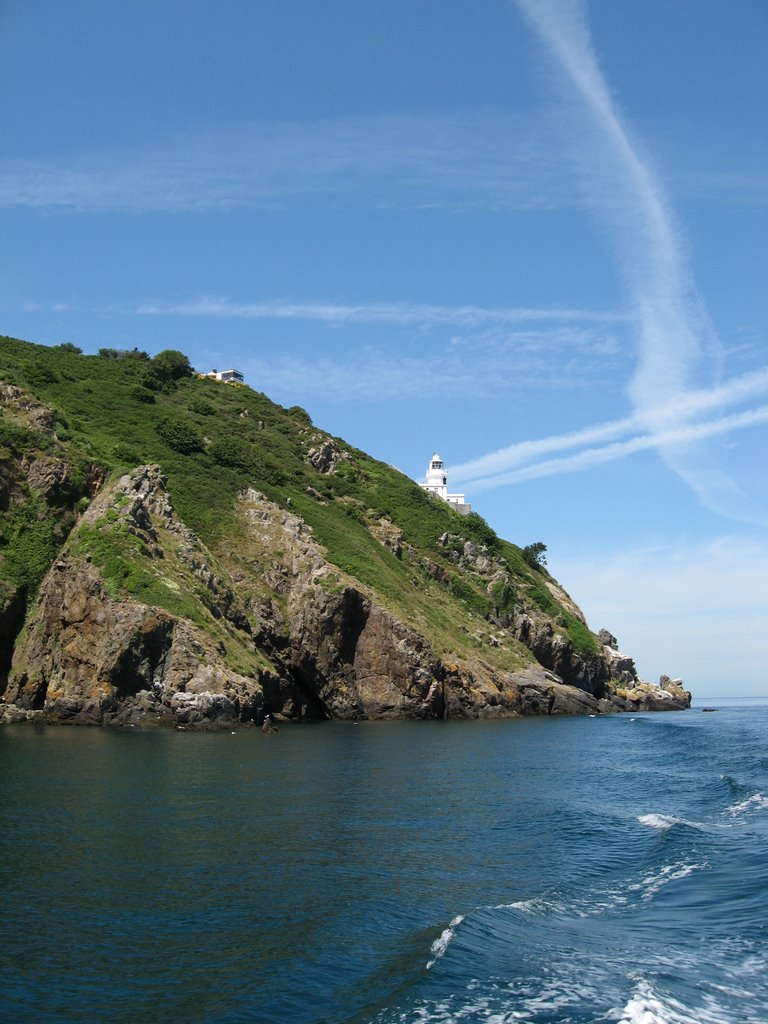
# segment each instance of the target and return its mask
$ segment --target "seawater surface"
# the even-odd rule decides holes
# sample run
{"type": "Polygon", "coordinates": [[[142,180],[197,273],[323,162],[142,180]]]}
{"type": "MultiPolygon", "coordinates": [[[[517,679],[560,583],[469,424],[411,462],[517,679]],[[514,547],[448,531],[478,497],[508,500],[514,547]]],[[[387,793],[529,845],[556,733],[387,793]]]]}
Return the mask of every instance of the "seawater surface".
{"type": "Polygon", "coordinates": [[[514,721],[282,725],[278,736],[242,729],[233,733],[146,732],[16,726],[0,730],[0,1020],[18,1022],[278,1022],[288,1024],[417,1024],[424,1022],[694,1024],[764,1024],[768,1019],[768,702],[718,703],[719,711],[514,721]]]}

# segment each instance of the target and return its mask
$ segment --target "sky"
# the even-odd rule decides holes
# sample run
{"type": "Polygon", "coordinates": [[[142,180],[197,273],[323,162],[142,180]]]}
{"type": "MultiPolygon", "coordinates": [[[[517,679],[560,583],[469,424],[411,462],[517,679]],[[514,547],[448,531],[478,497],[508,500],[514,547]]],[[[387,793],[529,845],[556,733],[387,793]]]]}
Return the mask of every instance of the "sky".
{"type": "Polygon", "coordinates": [[[584,610],[593,629],[609,628],[645,678],[681,677],[697,698],[768,694],[768,287],[768,7],[763,0],[168,0],[0,0],[0,333],[44,344],[72,341],[90,354],[102,347],[183,350],[198,370],[239,368],[249,384],[283,405],[305,407],[317,425],[420,480],[435,450],[447,463],[449,481],[502,536],[519,544],[546,543],[549,568],[584,610]]]}

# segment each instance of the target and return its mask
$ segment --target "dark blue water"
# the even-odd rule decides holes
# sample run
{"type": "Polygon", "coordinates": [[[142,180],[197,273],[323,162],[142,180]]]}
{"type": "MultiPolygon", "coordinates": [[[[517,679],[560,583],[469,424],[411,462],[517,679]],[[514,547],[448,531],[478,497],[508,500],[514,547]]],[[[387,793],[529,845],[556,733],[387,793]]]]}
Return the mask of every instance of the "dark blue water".
{"type": "Polygon", "coordinates": [[[627,1022],[631,1024],[766,1024],[768,1010],[768,701],[718,711],[506,722],[325,724],[282,728],[276,737],[252,731],[212,734],[8,727],[0,731],[0,1020],[12,1022],[258,1022],[350,1024],[409,1022],[627,1022]]]}

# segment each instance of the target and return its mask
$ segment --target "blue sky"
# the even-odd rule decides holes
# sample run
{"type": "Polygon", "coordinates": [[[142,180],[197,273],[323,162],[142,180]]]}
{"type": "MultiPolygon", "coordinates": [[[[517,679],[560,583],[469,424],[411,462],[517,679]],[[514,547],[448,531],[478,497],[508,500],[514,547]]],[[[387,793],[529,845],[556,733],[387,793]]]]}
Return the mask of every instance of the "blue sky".
{"type": "Polygon", "coordinates": [[[764,641],[768,631],[768,287],[768,74],[768,8],[762,0],[473,0],[131,0],[2,0],[0,7],[0,162],[0,332],[49,345],[71,340],[90,353],[101,347],[181,348],[198,368],[238,366],[252,385],[284,405],[303,404],[317,424],[419,479],[434,449],[449,465],[449,480],[502,535],[518,543],[546,542],[550,568],[584,609],[593,628],[611,628],[646,678],[679,674],[699,696],[768,693],[764,641]]]}

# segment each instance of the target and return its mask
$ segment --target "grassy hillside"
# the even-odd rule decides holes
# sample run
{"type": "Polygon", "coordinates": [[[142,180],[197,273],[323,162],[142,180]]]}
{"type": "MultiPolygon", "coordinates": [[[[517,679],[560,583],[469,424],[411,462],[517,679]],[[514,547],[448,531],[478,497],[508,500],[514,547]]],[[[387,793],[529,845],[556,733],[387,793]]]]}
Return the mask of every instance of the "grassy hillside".
{"type": "MultiPolygon", "coordinates": [[[[54,410],[54,435],[4,416],[0,428],[0,467],[23,458],[62,457],[72,469],[56,506],[44,505],[32,487],[7,504],[0,531],[0,581],[34,591],[86,499],[82,497],[87,479],[97,471],[113,477],[141,463],[161,464],[177,512],[208,547],[229,566],[237,567],[240,526],[234,512],[237,495],[250,486],[304,519],[334,565],[377,596],[394,613],[431,638],[438,656],[468,654],[482,645],[474,633],[506,624],[515,606],[542,611],[583,654],[598,650],[597,642],[580,619],[560,600],[548,574],[527,564],[519,547],[499,539],[479,515],[461,516],[398,471],[321,432],[301,407],[282,408],[251,387],[224,384],[184,372],[185,366],[161,355],[152,360],[137,352],[85,356],[67,347],[51,348],[0,337],[0,381],[20,387],[54,410]],[[334,473],[321,473],[311,463],[311,452],[330,440],[337,460],[334,473]],[[484,551],[495,572],[476,572],[466,555],[467,544],[484,551]]],[[[512,640],[483,654],[500,668],[518,668],[529,655],[512,640]]],[[[127,570],[118,581],[128,594],[141,586],[141,573],[127,570]]],[[[152,603],[163,604],[162,587],[152,603]]]]}

